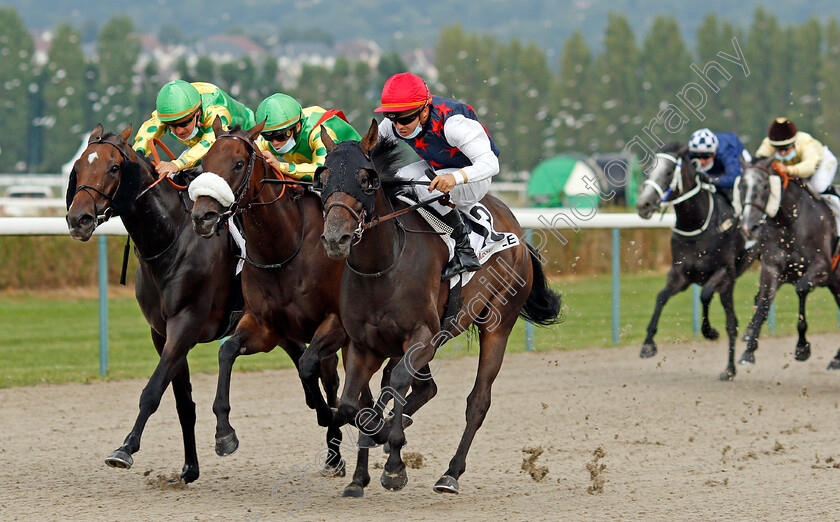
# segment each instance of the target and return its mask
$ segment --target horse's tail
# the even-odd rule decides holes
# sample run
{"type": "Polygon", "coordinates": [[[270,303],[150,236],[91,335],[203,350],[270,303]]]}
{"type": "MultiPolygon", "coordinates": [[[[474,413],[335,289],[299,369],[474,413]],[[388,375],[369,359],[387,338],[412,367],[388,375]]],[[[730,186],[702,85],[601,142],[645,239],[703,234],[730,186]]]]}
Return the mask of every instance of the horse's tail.
{"type": "Polygon", "coordinates": [[[531,291],[519,315],[528,321],[537,325],[546,326],[563,322],[565,318],[561,313],[561,295],[550,289],[547,283],[540,259],[540,255],[531,245],[526,243],[531,260],[533,279],[531,291]]]}

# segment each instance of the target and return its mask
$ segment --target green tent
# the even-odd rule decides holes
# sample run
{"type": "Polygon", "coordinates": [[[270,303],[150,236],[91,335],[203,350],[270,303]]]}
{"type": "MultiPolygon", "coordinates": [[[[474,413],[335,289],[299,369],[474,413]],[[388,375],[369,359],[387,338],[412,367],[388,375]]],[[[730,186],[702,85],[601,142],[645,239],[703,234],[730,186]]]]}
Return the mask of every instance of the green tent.
{"type": "Polygon", "coordinates": [[[593,195],[589,200],[598,207],[600,199],[597,195],[600,185],[601,174],[597,165],[582,155],[564,154],[544,161],[537,165],[532,172],[528,184],[526,194],[533,207],[556,207],[569,206],[573,197],[579,194],[593,195]],[[585,180],[596,180],[595,187],[592,183],[585,180]]]}

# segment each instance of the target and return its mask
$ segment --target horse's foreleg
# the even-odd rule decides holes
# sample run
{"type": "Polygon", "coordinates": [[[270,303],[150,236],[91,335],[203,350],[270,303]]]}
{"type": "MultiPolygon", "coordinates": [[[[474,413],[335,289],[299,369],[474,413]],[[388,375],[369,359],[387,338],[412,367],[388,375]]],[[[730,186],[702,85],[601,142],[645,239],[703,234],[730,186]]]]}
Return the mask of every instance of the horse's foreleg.
{"type": "Polygon", "coordinates": [[[141,394],[139,405],[140,411],[133,428],[125,440],[122,446],[109,456],[105,461],[109,466],[127,469],[133,465],[133,454],[139,451],[142,434],[149,417],[158,409],[163,393],[175,376],[186,362],[186,354],[195,343],[182,340],[185,327],[176,327],[177,319],[172,319],[167,325],[167,334],[166,338],[152,330],[152,339],[160,358],[157,366],[141,394]]]}
{"type": "Polygon", "coordinates": [[[713,274],[707,283],[703,286],[700,298],[702,306],[702,323],[701,332],[704,337],[709,340],[717,340],[719,337],[719,333],[716,329],[712,327],[709,321],[709,307],[712,300],[721,283],[728,274],[726,267],[721,267],[713,274]]]}
{"type": "Polygon", "coordinates": [[[734,285],[731,279],[726,284],[724,288],[720,289],[720,300],[725,312],[726,318],[726,326],[729,343],[728,352],[728,361],[726,370],[719,376],[719,380],[726,381],[733,380],[736,374],[735,361],[735,345],[737,337],[737,320],[734,309],[733,290],[734,285]]]}
{"type": "Polygon", "coordinates": [[[811,347],[806,338],[807,327],[806,314],[806,305],[807,297],[812,288],[811,280],[807,277],[803,277],[796,283],[796,292],[799,299],[799,309],[797,326],[799,337],[795,351],[795,359],[799,361],[805,361],[811,356],[811,347]]]}
{"type": "Polygon", "coordinates": [[[276,346],[276,342],[270,331],[259,324],[247,311],[238,324],[234,333],[219,349],[219,371],[216,395],[213,406],[213,411],[217,419],[215,452],[220,456],[227,456],[238,450],[239,442],[234,429],[229,423],[230,403],[230,383],[233,365],[237,356],[270,351],[276,346]]]}
{"type": "Polygon", "coordinates": [[[195,432],[196,408],[191,394],[192,390],[188,364],[185,360],[179,373],[174,377],[172,384],[176,402],[176,406],[182,430],[185,452],[185,462],[180,476],[184,483],[191,483],[199,478],[199,465],[196,451],[195,432]]]}
{"type": "Polygon", "coordinates": [[[775,267],[769,267],[765,264],[762,268],[760,278],[760,288],[755,300],[756,304],[756,309],[752,318],[745,332],[744,339],[747,343],[747,347],[745,351],[739,359],[739,364],[755,364],[755,358],[754,353],[758,347],[758,339],[761,328],[768,315],[770,306],[775,298],[775,294],[779,285],[779,274],[775,267]]]}
{"type": "Polygon", "coordinates": [[[672,267],[668,273],[666,287],[658,294],[654,311],[647,329],[647,335],[640,353],[640,357],[647,358],[654,356],[657,352],[657,347],[653,338],[657,331],[659,319],[663,308],[671,296],[686,289],[690,283],[683,272],[677,269],[677,267],[672,267]]]}
{"type": "MultiPolygon", "coordinates": [[[[340,496],[350,498],[360,498],[364,496],[364,488],[368,486],[370,481],[369,468],[369,448],[358,445],[357,450],[357,461],[352,480],[344,489],[340,496]]],[[[365,387],[361,393],[360,406],[367,408],[373,407],[373,399],[369,387],[365,387]]],[[[360,431],[360,442],[363,435],[360,431]]]]}
{"type": "Polygon", "coordinates": [[[318,382],[319,376],[324,382],[324,386],[329,399],[331,394],[335,398],[335,392],[338,388],[338,375],[336,371],[326,376],[321,374],[321,361],[335,354],[347,341],[347,337],[339,318],[336,314],[331,314],[320,324],[313,336],[312,340],[300,359],[299,374],[304,387],[313,401],[312,407],[316,410],[318,425],[323,426],[330,426],[332,419],[331,405],[326,402],[321,394],[318,382]]]}
{"type": "Polygon", "coordinates": [[[389,456],[380,479],[382,486],[391,490],[400,490],[408,483],[408,477],[400,452],[406,441],[404,431],[403,415],[405,411],[406,399],[410,384],[421,379],[428,379],[432,377],[428,369],[428,364],[434,356],[435,346],[431,343],[432,333],[427,325],[423,324],[415,330],[406,343],[405,353],[400,362],[394,369],[391,375],[391,385],[388,392],[394,399],[393,417],[388,438],[390,449],[389,456]]]}

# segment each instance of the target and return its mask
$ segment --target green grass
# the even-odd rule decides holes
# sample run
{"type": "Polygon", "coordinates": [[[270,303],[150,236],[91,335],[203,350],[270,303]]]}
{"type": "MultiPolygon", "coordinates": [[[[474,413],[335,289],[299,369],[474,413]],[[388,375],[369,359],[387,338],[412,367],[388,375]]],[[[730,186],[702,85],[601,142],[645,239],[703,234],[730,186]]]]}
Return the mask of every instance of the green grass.
{"type": "MultiPolygon", "coordinates": [[[[0,296],[0,327],[7,335],[0,351],[0,387],[76,381],[98,380],[98,301],[94,298],[64,298],[25,294],[18,296],[0,296]]],[[[535,346],[537,350],[569,350],[611,345],[611,284],[609,275],[561,281],[553,286],[562,293],[566,319],[562,324],[549,328],[535,328],[535,346]]],[[[149,378],[159,359],[152,345],[148,327],[133,296],[122,296],[109,299],[109,370],[107,379],[149,378]]],[[[664,285],[664,273],[623,275],[621,279],[621,314],[620,345],[641,345],[657,293],[664,285]]],[[[671,299],[664,309],[656,339],[658,343],[692,339],[691,291],[687,290],[671,299]]],[[[809,333],[837,331],[837,308],[828,291],[820,287],[809,296],[808,307],[809,333]]],[[[792,335],[796,333],[796,315],[798,303],[792,286],[784,285],[777,296],[776,335],[792,335]]],[[[757,289],[758,272],[754,270],[744,275],[736,286],[736,309],[741,333],[751,317],[753,298],[757,289]]],[[[279,348],[270,353],[238,358],[235,368],[239,371],[292,367],[289,357],[279,348]]],[[[188,357],[191,372],[216,372],[218,343],[208,343],[194,348],[188,357]]],[[[510,353],[525,350],[524,324],[519,320],[507,346],[510,353]]],[[[717,297],[711,307],[711,323],[724,335],[725,318],[717,297]]],[[[471,341],[460,354],[477,352],[477,341],[471,341]]],[[[768,335],[766,325],[762,335],[768,335]]]]}

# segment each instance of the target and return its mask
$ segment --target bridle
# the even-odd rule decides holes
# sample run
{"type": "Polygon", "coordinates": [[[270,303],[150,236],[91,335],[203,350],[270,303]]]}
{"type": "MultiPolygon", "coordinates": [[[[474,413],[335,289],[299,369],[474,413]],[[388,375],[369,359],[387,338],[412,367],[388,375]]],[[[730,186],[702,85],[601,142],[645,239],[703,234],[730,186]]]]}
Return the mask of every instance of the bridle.
{"type": "MultiPolygon", "coordinates": [[[[119,144],[102,138],[102,136],[90,136],[88,143],[88,147],[95,144],[106,144],[115,148],[119,153],[123,160],[120,165],[121,173],[118,179],[116,188],[111,195],[93,186],[84,184],[82,185],[76,185],[72,197],[67,197],[68,201],[72,201],[79,192],[83,191],[90,196],[94,206],[95,226],[97,227],[106,222],[116,214],[113,208],[113,201],[117,196],[122,186],[123,177],[122,172],[123,165],[130,160],[119,144]],[[109,201],[110,205],[106,208],[104,212],[100,213],[93,191],[109,201]]],[[[74,185],[76,180],[75,171],[71,173],[71,187],[74,185]]],[[[135,198],[135,200],[144,194],[149,189],[147,188],[135,198]]]]}
{"type": "Polygon", "coordinates": [[[702,191],[706,191],[709,199],[709,210],[703,225],[699,228],[694,230],[688,231],[681,230],[675,227],[671,230],[680,235],[689,237],[699,235],[709,228],[714,211],[714,195],[716,188],[713,184],[703,182],[699,175],[695,175],[695,186],[687,192],[681,194],[674,199],[668,199],[673,192],[681,193],[682,189],[682,185],[681,160],[670,154],[660,152],[656,154],[656,158],[670,161],[674,164],[674,168],[672,172],[672,180],[667,190],[663,190],[661,186],[655,181],[647,178],[643,183],[643,185],[651,186],[661,198],[659,202],[664,212],[665,208],[671,206],[675,206],[692,198],[702,191]]]}

